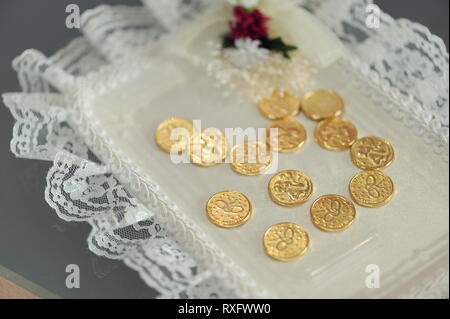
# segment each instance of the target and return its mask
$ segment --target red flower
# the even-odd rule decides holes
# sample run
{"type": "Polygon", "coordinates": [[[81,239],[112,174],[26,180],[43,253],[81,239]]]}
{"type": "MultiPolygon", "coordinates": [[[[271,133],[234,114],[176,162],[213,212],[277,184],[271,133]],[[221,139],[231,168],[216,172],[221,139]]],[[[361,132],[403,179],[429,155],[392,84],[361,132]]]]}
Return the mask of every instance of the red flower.
{"type": "Polygon", "coordinates": [[[237,20],[229,22],[231,30],[229,37],[234,40],[241,38],[251,38],[252,40],[256,40],[262,37],[268,37],[268,30],[267,23],[270,19],[257,9],[255,9],[250,12],[239,6],[235,6],[233,10],[233,14],[237,20]]]}

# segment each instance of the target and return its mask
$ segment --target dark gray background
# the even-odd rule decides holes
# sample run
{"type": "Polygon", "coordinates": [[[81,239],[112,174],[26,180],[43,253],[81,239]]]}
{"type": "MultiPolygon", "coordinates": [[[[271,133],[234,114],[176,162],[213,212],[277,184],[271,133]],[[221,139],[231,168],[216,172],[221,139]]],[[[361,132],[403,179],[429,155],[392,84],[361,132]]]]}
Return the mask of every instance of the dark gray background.
{"type": "MultiPolygon", "coordinates": [[[[51,164],[47,162],[14,158],[9,149],[9,145],[12,134],[13,118],[0,101],[0,266],[5,267],[26,278],[35,284],[63,298],[154,298],[155,292],[144,284],[136,272],[129,269],[120,262],[98,257],[88,250],[86,240],[91,227],[83,223],[67,223],[60,220],[44,200],[45,176],[51,164]],[[73,263],[79,265],[81,270],[81,289],[67,289],[65,285],[65,266],[73,263]]],[[[12,59],[28,48],[36,48],[48,56],[65,45],[70,39],[79,35],[78,31],[65,28],[65,6],[70,3],[77,3],[83,11],[103,3],[108,4],[140,5],[140,1],[136,0],[0,0],[0,93],[20,90],[15,73],[10,66],[12,59]]],[[[396,18],[403,17],[419,22],[429,27],[431,32],[443,38],[448,48],[449,21],[448,16],[449,0],[380,0],[375,2],[384,10],[396,18]]]]}

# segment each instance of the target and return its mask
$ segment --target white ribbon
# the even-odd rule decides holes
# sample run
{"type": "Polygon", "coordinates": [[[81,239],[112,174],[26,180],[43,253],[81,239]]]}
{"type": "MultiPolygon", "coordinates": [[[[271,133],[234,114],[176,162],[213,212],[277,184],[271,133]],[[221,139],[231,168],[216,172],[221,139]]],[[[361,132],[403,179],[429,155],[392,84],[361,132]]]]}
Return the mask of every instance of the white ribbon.
{"type": "MultiPolygon", "coordinates": [[[[295,5],[293,1],[289,0],[260,0],[259,10],[271,18],[269,25],[269,29],[270,37],[282,37],[285,43],[297,46],[298,50],[318,68],[325,68],[331,65],[343,55],[344,51],[344,46],[332,31],[316,17],[302,8],[295,5]]],[[[172,50],[177,54],[190,56],[194,55],[200,57],[207,53],[207,44],[210,40],[215,41],[219,40],[221,36],[229,31],[228,23],[232,18],[232,6],[224,1],[207,13],[197,19],[191,24],[184,27],[173,40],[172,50]]]]}

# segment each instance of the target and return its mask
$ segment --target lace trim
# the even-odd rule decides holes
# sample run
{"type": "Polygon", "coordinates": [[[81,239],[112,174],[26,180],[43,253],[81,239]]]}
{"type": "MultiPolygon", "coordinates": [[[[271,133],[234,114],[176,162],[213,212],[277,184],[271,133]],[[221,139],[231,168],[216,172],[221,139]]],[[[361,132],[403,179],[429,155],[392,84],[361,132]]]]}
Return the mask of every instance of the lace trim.
{"type": "Polygon", "coordinates": [[[96,254],[110,258],[123,260],[133,268],[141,270],[141,274],[148,284],[164,294],[172,294],[181,293],[210,277],[210,272],[201,270],[193,259],[181,249],[179,244],[168,236],[163,224],[158,222],[159,218],[151,211],[145,207],[123,187],[106,166],[99,165],[66,152],[59,152],[55,158],[53,167],[49,171],[47,177],[47,185],[45,193],[46,200],[57,213],[59,217],[67,221],[87,221],[93,228],[88,239],[89,248],[96,254]],[[165,274],[170,269],[171,277],[165,274]]]}
{"type": "Polygon", "coordinates": [[[369,65],[361,61],[357,56],[350,54],[340,63],[347,70],[346,66],[350,66],[354,74],[342,73],[353,83],[354,87],[358,88],[363,94],[392,115],[394,119],[402,122],[405,126],[409,128],[418,136],[422,136],[425,143],[430,145],[435,153],[441,156],[445,162],[449,162],[449,128],[442,126],[438,119],[434,118],[430,113],[426,112],[411,94],[405,95],[397,88],[390,85],[390,82],[380,77],[379,73],[371,69],[369,65]]]}
{"type": "Polygon", "coordinates": [[[13,130],[13,137],[10,144],[12,152],[18,157],[47,160],[53,158],[59,150],[65,150],[82,157],[89,158],[87,147],[66,122],[67,114],[66,110],[62,108],[63,102],[62,96],[55,94],[36,93],[22,94],[10,93],[3,96],[4,104],[8,106],[12,114],[16,120],[13,130]]]}
{"type": "MultiPolygon", "coordinates": [[[[448,114],[449,104],[449,55],[443,40],[431,33],[428,28],[420,24],[404,19],[395,20],[388,14],[381,12],[380,19],[380,27],[376,29],[369,29],[366,25],[366,7],[374,2],[370,0],[346,0],[340,1],[339,5],[330,0],[316,1],[308,0],[301,3],[304,7],[311,11],[336,33],[351,51],[367,62],[371,69],[377,73],[381,79],[388,81],[391,86],[419,104],[415,106],[422,108],[424,112],[431,114],[436,123],[433,124],[435,131],[449,126],[449,118],[448,114]]],[[[441,137],[448,140],[444,128],[441,137]]]]}
{"type": "Polygon", "coordinates": [[[83,33],[92,45],[109,61],[115,61],[126,57],[135,55],[136,48],[145,46],[149,43],[154,44],[168,31],[156,17],[152,12],[141,6],[134,7],[118,5],[112,6],[101,5],[93,9],[84,12],[81,20],[83,33]],[[111,21],[114,21],[114,29],[111,28],[111,21]]]}

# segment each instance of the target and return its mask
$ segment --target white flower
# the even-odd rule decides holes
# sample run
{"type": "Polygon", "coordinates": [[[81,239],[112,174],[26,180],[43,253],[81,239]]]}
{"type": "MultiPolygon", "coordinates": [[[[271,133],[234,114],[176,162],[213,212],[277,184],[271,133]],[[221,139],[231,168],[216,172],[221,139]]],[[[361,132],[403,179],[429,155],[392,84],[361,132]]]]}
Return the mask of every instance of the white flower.
{"type": "Polygon", "coordinates": [[[257,7],[259,4],[259,0],[240,0],[241,6],[243,6],[243,7],[248,9],[251,8],[257,7]]]}
{"type": "Polygon", "coordinates": [[[241,6],[247,9],[253,8],[258,6],[259,4],[259,0],[228,0],[229,3],[234,6],[241,6]]]}
{"type": "Polygon", "coordinates": [[[258,40],[252,40],[249,38],[242,38],[235,40],[235,48],[228,48],[224,50],[224,56],[234,65],[241,68],[252,68],[262,63],[265,59],[269,57],[270,51],[267,49],[258,46],[262,43],[258,40]]]}

